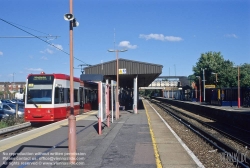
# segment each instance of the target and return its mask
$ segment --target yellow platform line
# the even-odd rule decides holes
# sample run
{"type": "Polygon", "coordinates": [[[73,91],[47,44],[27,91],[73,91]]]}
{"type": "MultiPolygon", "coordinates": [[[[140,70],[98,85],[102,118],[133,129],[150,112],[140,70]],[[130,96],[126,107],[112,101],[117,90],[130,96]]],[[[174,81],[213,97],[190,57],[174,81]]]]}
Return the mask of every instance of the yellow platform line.
{"type": "MultiPolygon", "coordinates": [[[[27,132],[23,134],[16,135],[16,136],[5,139],[0,141],[0,152],[4,151],[8,149],[23,143],[35,138],[39,137],[40,136],[53,131],[62,127],[63,126],[68,125],[68,119],[67,119],[60,121],[43,127],[33,130],[27,132]],[[40,130],[39,132],[37,131],[40,130]]],[[[76,116],[76,121],[81,120],[88,117],[89,116],[94,114],[98,112],[96,111],[92,111],[94,112],[90,112],[83,114],[85,115],[80,115],[76,116]]]]}
{"type": "Polygon", "coordinates": [[[148,121],[150,133],[152,141],[154,152],[156,163],[157,168],[162,168],[162,164],[160,159],[157,146],[154,135],[151,124],[150,117],[148,113],[147,109],[144,103],[143,101],[143,103],[146,113],[148,121]]]}

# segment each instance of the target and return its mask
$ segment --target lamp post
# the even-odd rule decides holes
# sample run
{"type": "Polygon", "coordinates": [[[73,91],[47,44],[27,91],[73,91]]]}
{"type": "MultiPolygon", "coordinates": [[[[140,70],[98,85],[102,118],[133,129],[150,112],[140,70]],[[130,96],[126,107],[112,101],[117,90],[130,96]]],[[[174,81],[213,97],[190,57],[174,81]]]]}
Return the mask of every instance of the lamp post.
{"type": "Polygon", "coordinates": [[[118,94],[119,82],[119,65],[118,58],[119,60],[118,55],[118,53],[121,52],[125,52],[128,50],[124,49],[126,50],[108,50],[108,52],[116,52],[116,62],[117,66],[116,64],[117,68],[116,73],[117,73],[117,77],[116,92],[116,120],[119,119],[119,98],[118,94]]]}
{"type": "Polygon", "coordinates": [[[203,71],[203,95],[204,95],[203,100],[205,103],[205,73],[204,70],[205,72],[206,68],[203,69],[202,67],[201,70],[203,71]]]}
{"type": "Polygon", "coordinates": [[[238,108],[240,108],[240,66],[236,67],[238,68],[238,108]]]}
{"type": "Polygon", "coordinates": [[[199,99],[201,103],[201,80],[200,76],[196,76],[198,79],[199,77],[199,88],[200,94],[199,99]]]}
{"type": "Polygon", "coordinates": [[[74,77],[73,68],[74,70],[73,63],[73,27],[77,27],[79,24],[74,17],[73,12],[73,0],[69,0],[69,5],[70,13],[64,15],[64,19],[67,21],[69,21],[69,29],[70,47],[70,114],[68,118],[68,140],[69,156],[69,160],[71,164],[75,164],[76,162],[76,118],[74,115],[74,77]]]}
{"type": "Polygon", "coordinates": [[[215,83],[217,88],[217,81],[218,83],[217,77],[217,73],[212,72],[212,74],[215,74],[216,79],[215,83]]]}

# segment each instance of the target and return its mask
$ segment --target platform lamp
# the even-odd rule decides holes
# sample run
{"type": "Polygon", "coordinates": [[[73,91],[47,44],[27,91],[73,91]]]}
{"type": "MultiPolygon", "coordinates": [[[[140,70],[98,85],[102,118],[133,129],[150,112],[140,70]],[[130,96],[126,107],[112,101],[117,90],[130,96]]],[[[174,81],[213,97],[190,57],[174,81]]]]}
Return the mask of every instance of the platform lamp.
{"type": "Polygon", "coordinates": [[[218,77],[217,75],[218,73],[211,72],[213,73],[210,74],[214,74],[216,78],[216,79],[215,83],[216,85],[217,88],[217,84],[218,80],[217,81],[218,77]]]}
{"type": "Polygon", "coordinates": [[[74,82],[73,63],[73,27],[75,27],[79,26],[79,24],[76,20],[73,14],[73,0],[69,0],[70,13],[65,14],[64,16],[64,20],[69,21],[69,27],[70,45],[70,87],[70,115],[68,118],[68,146],[70,155],[69,156],[69,160],[71,164],[75,164],[76,162],[76,118],[74,115],[74,82]]]}
{"type": "Polygon", "coordinates": [[[199,99],[201,103],[201,80],[200,76],[196,76],[198,79],[199,77],[199,86],[200,94],[199,99]]]}
{"type": "Polygon", "coordinates": [[[201,69],[203,72],[203,86],[204,84],[203,91],[204,93],[202,94],[204,95],[203,99],[205,103],[205,70],[208,68],[201,68],[201,69]]]}
{"type": "Polygon", "coordinates": [[[120,50],[114,50],[111,49],[107,51],[110,52],[116,52],[116,59],[117,69],[116,71],[117,75],[116,94],[116,120],[119,119],[119,99],[118,95],[119,81],[119,65],[118,58],[119,60],[118,53],[121,52],[126,52],[127,50],[128,49],[120,50]]]}

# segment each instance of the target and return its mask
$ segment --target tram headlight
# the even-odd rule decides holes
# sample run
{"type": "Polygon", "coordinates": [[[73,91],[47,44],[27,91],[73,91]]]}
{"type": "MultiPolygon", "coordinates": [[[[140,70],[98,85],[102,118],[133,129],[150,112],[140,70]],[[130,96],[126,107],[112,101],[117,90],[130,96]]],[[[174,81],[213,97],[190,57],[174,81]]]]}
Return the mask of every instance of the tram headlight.
{"type": "Polygon", "coordinates": [[[48,111],[47,109],[47,113],[50,113],[51,112],[50,108],[48,111]]]}

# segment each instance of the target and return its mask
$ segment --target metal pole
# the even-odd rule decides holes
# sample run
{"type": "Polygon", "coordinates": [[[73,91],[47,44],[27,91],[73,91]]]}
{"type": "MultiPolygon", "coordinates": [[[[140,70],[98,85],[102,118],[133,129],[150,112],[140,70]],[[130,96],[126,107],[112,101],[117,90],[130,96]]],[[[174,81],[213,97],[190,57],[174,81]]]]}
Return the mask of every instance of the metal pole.
{"type": "Polygon", "coordinates": [[[105,99],[106,99],[105,103],[106,107],[105,105],[106,109],[104,110],[106,110],[107,120],[107,125],[109,128],[110,122],[109,107],[109,88],[108,79],[106,79],[106,83],[105,88],[106,89],[105,94],[105,99]]]}
{"type": "Polygon", "coordinates": [[[119,85],[119,63],[118,52],[124,52],[128,50],[107,50],[110,52],[116,52],[116,61],[117,65],[116,65],[117,67],[116,72],[117,76],[117,80],[116,83],[117,81],[116,88],[116,120],[119,119],[119,97],[118,93],[119,85]]]}
{"type": "Polygon", "coordinates": [[[103,111],[102,106],[103,108],[102,103],[103,103],[102,98],[102,82],[100,82],[102,81],[98,82],[98,134],[101,135],[102,133],[102,109],[103,111]]]}
{"type": "Polygon", "coordinates": [[[201,101],[201,78],[199,76],[199,81],[200,93],[200,103],[201,101]]]}
{"type": "Polygon", "coordinates": [[[16,118],[18,118],[18,103],[16,101],[16,118]]]}
{"type": "Polygon", "coordinates": [[[111,114],[112,124],[113,122],[113,105],[114,99],[113,101],[114,97],[114,89],[113,91],[114,82],[115,81],[111,80],[111,102],[112,116],[111,114]]]}
{"type": "Polygon", "coordinates": [[[138,87],[136,86],[138,86],[137,81],[138,77],[137,75],[134,79],[134,94],[133,92],[134,97],[133,108],[134,114],[137,114],[138,111],[137,110],[138,107],[137,106],[138,102],[137,104],[138,100],[137,102],[138,98],[138,92],[137,91],[138,87]]]}
{"type": "Polygon", "coordinates": [[[240,68],[238,65],[238,108],[240,108],[240,68]]]}
{"type": "MultiPolygon", "coordinates": [[[[70,63],[70,115],[68,119],[68,125],[69,123],[68,129],[69,127],[68,133],[69,139],[68,143],[69,147],[69,157],[70,163],[75,164],[76,162],[76,119],[74,115],[74,85],[73,62],[73,21],[71,21],[69,22],[70,26],[70,63]]],[[[73,0],[69,0],[70,10],[70,14],[73,14],[73,0]]]]}
{"type": "Polygon", "coordinates": [[[204,94],[203,92],[204,96],[203,99],[205,103],[205,81],[204,69],[202,69],[203,71],[203,83],[204,87],[203,85],[203,90],[204,94]]]}
{"type": "Polygon", "coordinates": [[[119,97],[118,93],[119,83],[119,67],[118,56],[118,52],[120,51],[116,50],[116,54],[117,66],[117,79],[116,94],[116,120],[119,119],[119,97]]]}

